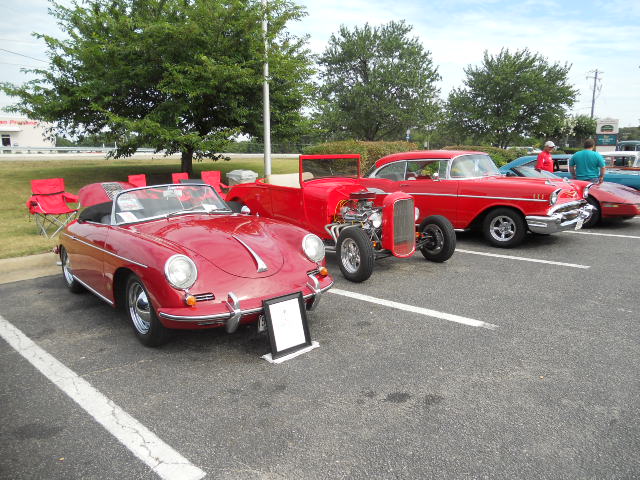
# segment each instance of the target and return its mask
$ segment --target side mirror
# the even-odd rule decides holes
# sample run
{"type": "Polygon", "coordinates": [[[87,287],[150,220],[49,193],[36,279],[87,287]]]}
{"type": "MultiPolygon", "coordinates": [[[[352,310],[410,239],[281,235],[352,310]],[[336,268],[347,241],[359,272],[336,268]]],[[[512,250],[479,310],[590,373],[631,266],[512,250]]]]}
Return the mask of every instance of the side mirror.
{"type": "Polygon", "coordinates": [[[439,172],[433,172],[435,173],[431,174],[431,178],[435,181],[439,181],[440,179],[440,177],[439,172]]]}
{"type": "Polygon", "coordinates": [[[248,206],[244,205],[241,208],[240,213],[245,215],[249,215],[251,212],[250,208],[248,206]]]}

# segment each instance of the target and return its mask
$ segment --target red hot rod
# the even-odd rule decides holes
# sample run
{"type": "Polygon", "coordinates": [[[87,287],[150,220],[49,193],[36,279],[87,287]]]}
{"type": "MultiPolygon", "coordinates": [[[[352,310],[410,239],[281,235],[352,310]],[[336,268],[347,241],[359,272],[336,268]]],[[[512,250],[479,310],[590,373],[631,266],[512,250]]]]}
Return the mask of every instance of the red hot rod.
{"type": "Polygon", "coordinates": [[[455,233],[451,224],[445,217],[431,216],[424,219],[417,238],[415,231],[415,223],[419,214],[410,195],[402,192],[389,192],[374,188],[367,188],[360,174],[360,155],[300,155],[298,173],[275,175],[250,183],[233,186],[227,195],[228,200],[242,203],[259,216],[282,220],[306,229],[324,239],[327,251],[336,251],[341,271],[348,280],[359,282],[366,280],[372,273],[375,259],[383,256],[410,257],[417,248],[429,261],[442,262],[450,258],[455,249],[455,233]]]}

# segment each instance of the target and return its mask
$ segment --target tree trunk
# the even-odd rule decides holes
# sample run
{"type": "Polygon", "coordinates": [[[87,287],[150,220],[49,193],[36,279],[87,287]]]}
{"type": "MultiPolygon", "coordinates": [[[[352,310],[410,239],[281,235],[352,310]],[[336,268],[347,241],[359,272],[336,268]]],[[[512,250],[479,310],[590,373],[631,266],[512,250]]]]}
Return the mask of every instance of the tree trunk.
{"type": "Polygon", "coordinates": [[[188,172],[190,177],[192,174],[192,172],[193,150],[192,149],[188,150],[183,150],[181,153],[181,172],[188,172]]]}

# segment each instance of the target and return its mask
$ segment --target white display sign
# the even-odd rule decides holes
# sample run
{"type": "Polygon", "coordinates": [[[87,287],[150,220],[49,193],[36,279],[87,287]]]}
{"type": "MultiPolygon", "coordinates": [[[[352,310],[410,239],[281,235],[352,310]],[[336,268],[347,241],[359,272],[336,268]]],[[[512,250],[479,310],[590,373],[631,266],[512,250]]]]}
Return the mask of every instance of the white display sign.
{"type": "Polygon", "coordinates": [[[596,134],[617,134],[619,131],[619,119],[604,118],[606,119],[598,119],[596,125],[596,134]]]}
{"type": "Polygon", "coordinates": [[[296,351],[308,347],[312,344],[307,323],[305,304],[301,293],[288,295],[265,301],[264,304],[264,309],[271,346],[272,354],[273,359],[294,353],[296,351]]]}

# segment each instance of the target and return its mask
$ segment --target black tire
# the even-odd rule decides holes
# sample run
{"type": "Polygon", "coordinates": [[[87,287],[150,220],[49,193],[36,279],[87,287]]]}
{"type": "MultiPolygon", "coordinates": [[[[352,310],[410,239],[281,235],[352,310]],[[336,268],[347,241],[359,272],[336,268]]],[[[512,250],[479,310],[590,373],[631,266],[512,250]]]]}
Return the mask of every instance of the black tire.
{"type": "Polygon", "coordinates": [[[351,227],[343,230],[339,236],[336,248],[340,270],[345,278],[353,282],[361,282],[367,280],[372,274],[374,265],[375,255],[371,241],[363,230],[357,227],[351,227]]]}
{"type": "Polygon", "coordinates": [[[454,229],[450,221],[444,217],[439,215],[434,215],[426,218],[419,227],[422,234],[421,242],[427,242],[421,246],[420,251],[426,260],[436,262],[443,262],[449,259],[454,253],[456,246],[456,237],[454,229]]]}
{"type": "Polygon", "coordinates": [[[125,292],[125,313],[139,341],[146,346],[151,347],[155,347],[164,343],[168,337],[168,330],[161,324],[149,299],[148,293],[143,283],[135,274],[131,274],[127,280],[125,292]]]}
{"type": "Polygon", "coordinates": [[[524,217],[518,212],[508,208],[496,208],[488,213],[483,222],[482,228],[484,236],[491,245],[501,248],[509,248],[517,246],[524,240],[526,233],[526,227],[524,217]]]}
{"type": "Polygon", "coordinates": [[[60,257],[62,269],[63,279],[68,289],[73,293],[81,293],[87,290],[77,281],[73,275],[71,264],[70,260],[65,248],[61,246],[60,251],[60,257]]]}
{"type": "Polygon", "coordinates": [[[601,212],[599,203],[593,197],[589,196],[587,198],[587,202],[595,208],[592,214],[588,219],[583,222],[583,228],[590,228],[596,226],[600,222],[601,218],[601,212]]]}

